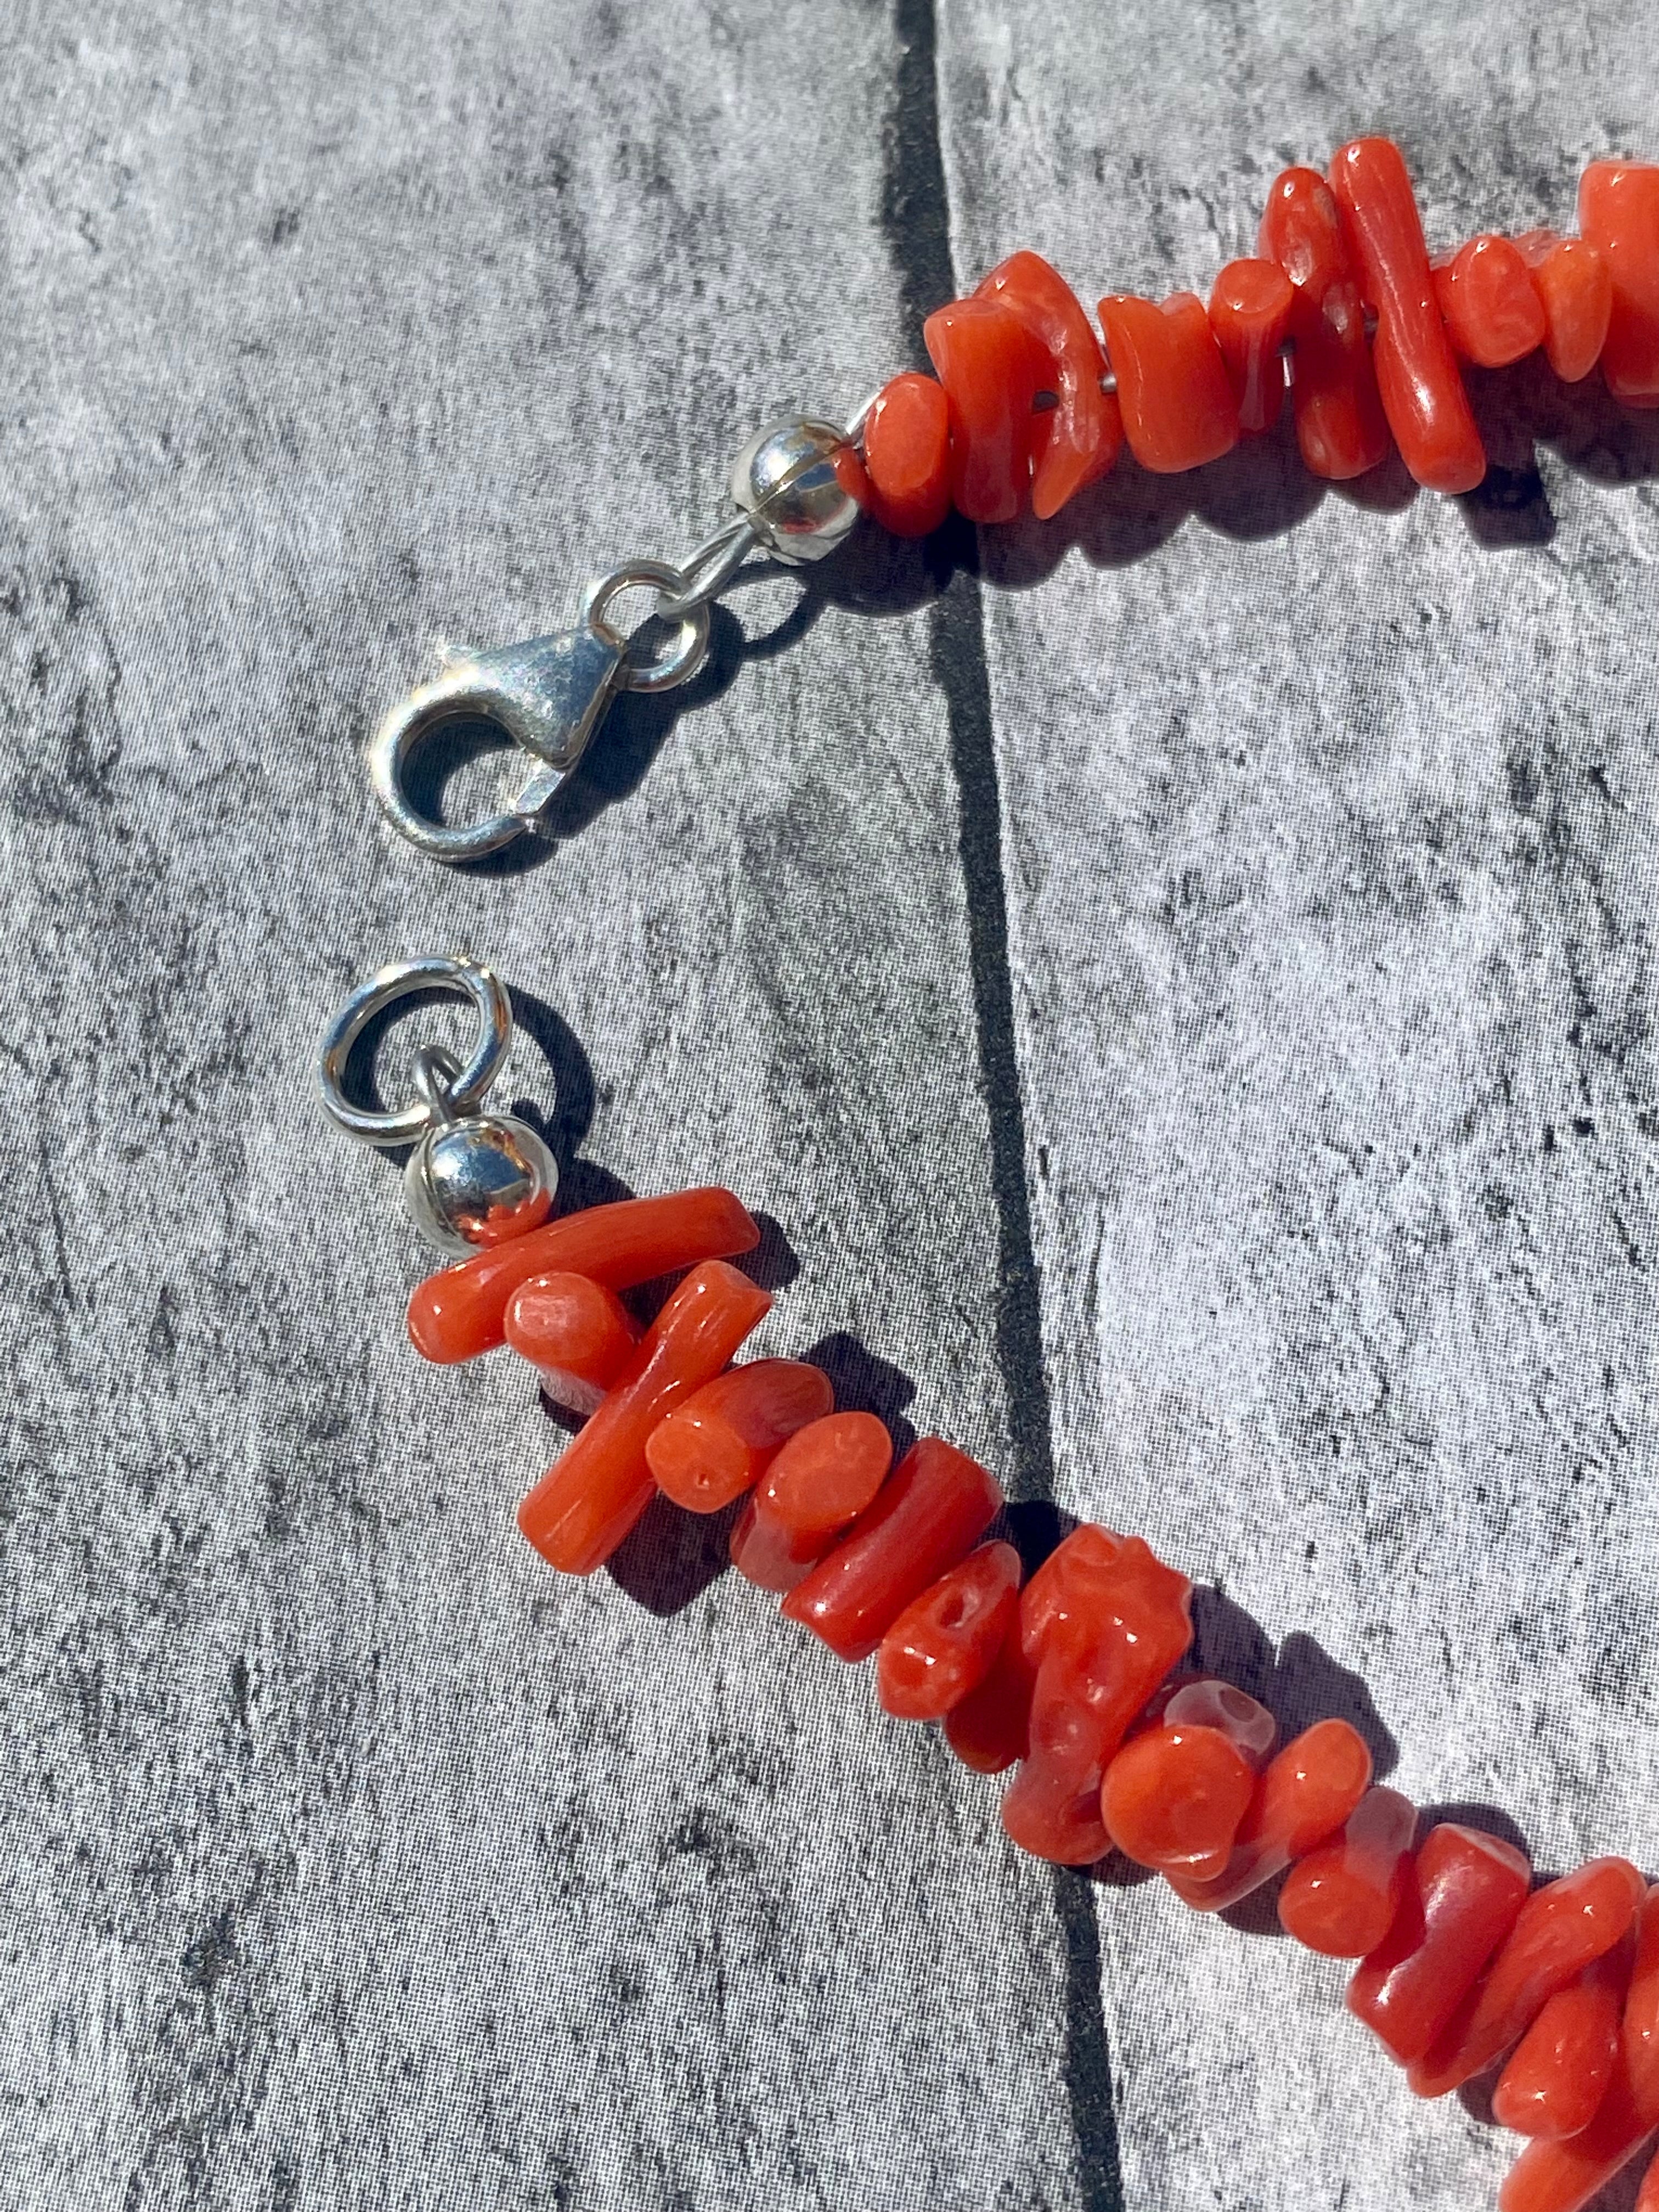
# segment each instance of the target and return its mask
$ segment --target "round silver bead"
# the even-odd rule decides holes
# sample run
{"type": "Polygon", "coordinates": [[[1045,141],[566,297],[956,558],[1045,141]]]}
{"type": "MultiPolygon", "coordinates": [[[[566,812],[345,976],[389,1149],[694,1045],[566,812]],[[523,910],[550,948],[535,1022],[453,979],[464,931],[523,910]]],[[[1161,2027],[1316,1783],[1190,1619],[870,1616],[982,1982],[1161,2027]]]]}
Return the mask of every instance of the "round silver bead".
{"type": "Polygon", "coordinates": [[[855,526],[861,510],[836,470],[842,455],[852,452],[845,432],[830,422],[793,415],[767,425],[752,438],[733,464],[730,490],[763,546],[780,561],[799,565],[822,559],[838,546],[855,526]]]}
{"type": "Polygon", "coordinates": [[[478,1114],[436,1123],[418,1139],[405,1167],[405,1193],[409,1211],[423,1236],[441,1252],[463,1257],[501,1243],[538,1225],[550,1212],[559,1182],[556,1163],[537,1132],[517,1116],[478,1114]]]}

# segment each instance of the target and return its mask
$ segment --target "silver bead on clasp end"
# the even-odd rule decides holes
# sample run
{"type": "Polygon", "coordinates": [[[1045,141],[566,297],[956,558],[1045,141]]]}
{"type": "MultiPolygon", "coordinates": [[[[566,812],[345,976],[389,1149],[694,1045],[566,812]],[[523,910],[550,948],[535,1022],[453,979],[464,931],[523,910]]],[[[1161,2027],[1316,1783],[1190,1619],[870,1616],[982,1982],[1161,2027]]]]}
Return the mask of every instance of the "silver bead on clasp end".
{"type": "Polygon", "coordinates": [[[537,1132],[518,1116],[476,1110],[500,1072],[512,1034],[511,1002],[496,977],[479,963],[456,957],[429,956],[389,965],[354,993],[329,1029],[319,1053],[319,1079],[324,1109],[345,1131],[377,1148],[413,1144],[404,1171],[405,1203],[421,1233],[439,1250],[459,1258],[499,1244],[538,1225],[550,1213],[558,1187],[557,1163],[537,1132]],[[469,998],[479,1016],[479,1039],[465,1068],[440,1047],[422,1047],[415,1063],[416,1102],[393,1111],[367,1108],[352,1100],[344,1085],[352,1048],[371,1021],[405,998],[435,989],[469,998]]]}

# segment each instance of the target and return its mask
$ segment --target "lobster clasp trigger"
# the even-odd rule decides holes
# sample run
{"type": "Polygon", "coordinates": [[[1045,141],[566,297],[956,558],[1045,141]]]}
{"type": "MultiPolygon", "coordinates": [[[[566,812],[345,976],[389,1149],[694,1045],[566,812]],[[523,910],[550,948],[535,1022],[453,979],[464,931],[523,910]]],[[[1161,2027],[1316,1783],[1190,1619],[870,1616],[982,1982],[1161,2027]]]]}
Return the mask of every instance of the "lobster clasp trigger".
{"type": "Polygon", "coordinates": [[[525,834],[537,832],[557,791],[580,758],[616,693],[623,690],[662,690],[696,674],[707,655],[710,616],[706,603],[687,611],[666,658],[641,666],[629,659],[629,642],[606,619],[611,603],[625,589],[651,587],[665,600],[684,590],[684,576],[667,563],[641,561],[591,586],[586,598],[583,626],[478,654],[451,658],[440,678],[413,691],[383,720],[369,747],[370,777],[376,798],[393,828],[428,856],[453,864],[480,860],[525,834]],[[422,746],[444,727],[479,720],[500,727],[537,765],[502,811],[474,822],[452,825],[434,820],[415,804],[407,789],[412,761],[422,746]]]}

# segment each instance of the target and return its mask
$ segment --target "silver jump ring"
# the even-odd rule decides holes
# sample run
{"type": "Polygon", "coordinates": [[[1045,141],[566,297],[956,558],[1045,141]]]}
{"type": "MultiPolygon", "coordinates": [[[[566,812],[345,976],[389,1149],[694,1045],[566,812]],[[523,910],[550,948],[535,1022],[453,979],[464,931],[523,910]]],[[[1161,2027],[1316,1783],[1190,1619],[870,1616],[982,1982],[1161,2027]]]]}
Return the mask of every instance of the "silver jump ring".
{"type": "Polygon", "coordinates": [[[611,626],[607,617],[612,603],[628,590],[644,587],[654,590],[659,601],[680,601],[689,587],[687,576],[668,562],[636,558],[589,586],[583,601],[583,617],[590,630],[623,655],[617,687],[649,695],[666,691],[693,678],[706,660],[709,645],[710,612],[706,600],[679,609],[677,640],[668,653],[659,661],[641,665],[626,656],[629,641],[611,626]]]}
{"type": "Polygon", "coordinates": [[[467,998],[477,1012],[480,1035],[471,1058],[451,1082],[431,1054],[425,1059],[428,1070],[445,1078],[448,1110],[457,1117],[472,1113],[498,1075],[510,1041],[513,1024],[508,994],[492,973],[479,963],[458,957],[425,956],[388,965],[353,993],[329,1028],[320,1048],[318,1073],[322,1103],[331,1119],[349,1133],[373,1146],[386,1147],[415,1142],[434,1124],[434,1108],[424,1095],[414,1103],[396,1111],[375,1110],[353,1103],[344,1091],[345,1072],[352,1048],[371,1021],[389,1007],[418,993],[438,990],[467,998]]]}

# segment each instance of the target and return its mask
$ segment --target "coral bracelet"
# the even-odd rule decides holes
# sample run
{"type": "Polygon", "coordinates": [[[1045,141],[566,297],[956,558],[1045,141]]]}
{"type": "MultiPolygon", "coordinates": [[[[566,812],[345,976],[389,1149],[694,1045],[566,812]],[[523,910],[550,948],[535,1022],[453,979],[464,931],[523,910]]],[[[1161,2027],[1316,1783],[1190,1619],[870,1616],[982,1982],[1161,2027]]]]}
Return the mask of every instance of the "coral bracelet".
{"type": "MultiPolygon", "coordinates": [[[[460,1261],[416,1287],[408,1316],[416,1350],[441,1364],[510,1346],[577,1431],[520,1508],[522,1533],[555,1569],[586,1575],[609,1560],[659,1493],[691,1514],[728,1514],[733,1566],[847,1663],[874,1659],[878,1700],[896,1719],[939,1723],[956,1757],[983,1776],[1012,1771],[1001,1804],[1008,1836],[1041,1858],[1080,1867],[1119,1852],[1201,1913],[1223,1911],[1274,1884],[1283,1928],[1313,1953],[1354,1962],[1346,2003],[1425,2099],[1491,2075],[1492,2118],[1528,2141],[1499,2192],[1500,2212],[1577,2212],[1659,2132],[1659,1891],[1626,1858],[1601,1857],[1536,1889],[1523,1851],[1470,1826],[1421,1826],[1416,1807],[1374,1779],[1369,1748],[1347,1722],[1327,1718],[1281,1746],[1272,1714],[1234,1684],[1187,1671],[1193,1585],[1136,1537],[1084,1525],[1040,1559],[1021,1556],[994,1477],[944,1438],[924,1436],[900,1458],[873,1415],[836,1408],[830,1378],[802,1360],[733,1362],[772,1300],[738,1265],[759,1237],[739,1199],[716,1187],[552,1216],[556,1170],[532,1128],[480,1109],[511,1029],[504,992],[471,962],[427,959],[384,972],[347,1005],[324,1047],[324,1099],[343,1127],[375,1144],[414,1144],[406,1178],[416,1220],[460,1261]],[[347,1062],[369,1022],[410,991],[435,988],[471,999],[482,1035],[467,1068],[431,1047],[416,1059],[417,1103],[394,1115],[351,1103],[347,1062]],[[651,1317],[635,1293],[671,1277],[678,1283],[651,1317]]],[[[1256,257],[1228,264],[1209,297],[1103,299],[1100,331],[1046,261],[1017,252],[924,327],[935,376],[900,374],[846,427],[793,416],[760,433],[732,471],[738,514],[683,562],[633,561],[592,587],[579,629],[458,663],[386,718],[370,750],[374,791],[393,826],[438,860],[465,861],[535,830],[617,692],[684,683],[707,653],[710,604],[755,547],[789,562],[823,558],[865,513],[900,536],[926,535],[956,510],[978,525],[1049,517],[1130,452],[1158,473],[1200,466],[1276,425],[1288,395],[1303,461],[1322,479],[1353,479],[1397,453],[1418,484],[1451,495],[1473,490],[1487,468],[1462,366],[1502,367],[1540,349],[1564,381],[1600,373],[1616,401],[1659,409],[1659,166],[1597,161],[1579,180],[1577,235],[1482,236],[1431,262],[1403,159],[1388,140],[1345,146],[1328,174],[1291,167],[1271,188],[1256,257]],[[535,761],[527,782],[495,817],[456,828],[422,814],[410,794],[413,753],[450,722],[485,714],[535,761]],[[616,601],[643,587],[676,632],[665,647],[611,626],[616,601]]],[[[1659,2212],[1659,2160],[1641,2184],[1638,2212],[1659,2212]]]]}

